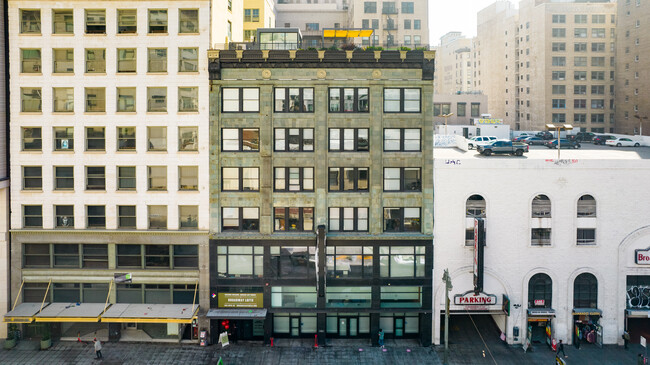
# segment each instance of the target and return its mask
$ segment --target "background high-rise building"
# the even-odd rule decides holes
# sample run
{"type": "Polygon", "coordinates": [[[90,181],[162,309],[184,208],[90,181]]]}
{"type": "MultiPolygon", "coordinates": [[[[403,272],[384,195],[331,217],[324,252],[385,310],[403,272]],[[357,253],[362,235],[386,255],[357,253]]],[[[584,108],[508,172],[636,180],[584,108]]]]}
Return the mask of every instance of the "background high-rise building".
{"type": "Polygon", "coordinates": [[[436,70],[438,71],[435,76],[434,85],[435,94],[445,94],[466,93],[474,90],[473,75],[473,40],[465,37],[459,32],[449,32],[440,38],[440,44],[436,49],[436,70]]]}
{"type": "Polygon", "coordinates": [[[273,0],[245,0],[244,3],[243,38],[243,42],[250,42],[254,40],[256,36],[256,30],[259,28],[272,28],[276,26],[276,20],[275,9],[273,0]]]}

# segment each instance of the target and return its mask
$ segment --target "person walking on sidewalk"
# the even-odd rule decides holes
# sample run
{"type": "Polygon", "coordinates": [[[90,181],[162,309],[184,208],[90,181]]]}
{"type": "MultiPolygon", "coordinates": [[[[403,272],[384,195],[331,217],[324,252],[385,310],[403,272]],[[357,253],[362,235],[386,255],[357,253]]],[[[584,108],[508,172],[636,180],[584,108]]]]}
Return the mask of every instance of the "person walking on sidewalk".
{"type": "Polygon", "coordinates": [[[102,345],[100,340],[97,340],[96,338],[93,340],[95,353],[96,355],[95,359],[102,359],[103,357],[102,352],[101,354],[102,345]]]}
{"type": "Polygon", "coordinates": [[[628,332],[626,331],[625,330],[622,336],[622,337],[624,341],[624,349],[626,350],[628,349],[628,345],[630,338],[630,336],[628,332]]]}
{"type": "Polygon", "coordinates": [[[557,346],[557,350],[556,355],[559,355],[560,352],[562,352],[562,354],[565,358],[569,358],[568,357],[565,353],[564,349],[564,345],[562,340],[559,340],[559,342],[557,346]]]}
{"type": "Polygon", "coordinates": [[[383,329],[380,329],[378,335],[378,342],[381,348],[383,349],[384,347],[384,334],[385,336],[383,329]]]}

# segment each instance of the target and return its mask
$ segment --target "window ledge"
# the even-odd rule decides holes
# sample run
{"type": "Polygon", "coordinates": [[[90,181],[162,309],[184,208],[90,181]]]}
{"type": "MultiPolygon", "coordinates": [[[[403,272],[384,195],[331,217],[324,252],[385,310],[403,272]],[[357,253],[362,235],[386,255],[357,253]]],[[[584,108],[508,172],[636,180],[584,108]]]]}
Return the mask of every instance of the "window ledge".
{"type": "Polygon", "coordinates": [[[116,150],[116,153],[123,154],[133,154],[137,153],[137,151],[136,149],[133,149],[129,150],[116,150]]]}
{"type": "Polygon", "coordinates": [[[198,111],[178,111],[177,114],[180,115],[193,115],[200,114],[200,112],[198,111]]]}
{"type": "Polygon", "coordinates": [[[53,153],[64,153],[73,154],[75,151],[72,149],[68,149],[66,150],[53,150],[53,153]]]}
{"type": "Polygon", "coordinates": [[[96,111],[98,112],[90,111],[85,111],[84,114],[87,115],[105,115],[107,114],[106,111],[96,111]]]}
{"type": "Polygon", "coordinates": [[[54,193],[74,193],[75,190],[73,189],[57,189],[55,188],[51,191],[54,193]]]}
{"type": "Polygon", "coordinates": [[[178,71],[178,74],[181,75],[199,75],[200,73],[200,71],[178,71]]]}
{"type": "Polygon", "coordinates": [[[197,154],[200,152],[197,150],[180,150],[177,152],[181,153],[186,154],[197,154]]]}
{"type": "Polygon", "coordinates": [[[53,33],[50,35],[55,36],[73,37],[75,34],[73,33],[53,33]]]}
{"type": "Polygon", "coordinates": [[[168,33],[147,33],[147,36],[167,36],[170,34],[168,33]]]}
{"type": "Polygon", "coordinates": [[[106,150],[85,150],[84,152],[88,153],[99,154],[106,154],[106,150]]]}
{"type": "Polygon", "coordinates": [[[161,72],[156,71],[152,72],[153,71],[149,71],[148,70],[147,75],[168,75],[168,72],[166,71],[159,71],[161,72]]]}
{"type": "Polygon", "coordinates": [[[199,32],[193,33],[180,33],[179,31],[178,35],[181,36],[193,36],[200,35],[200,33],[199,32]]]}
{"type": "Polygon", "coordinates": [[[22,111],[18,113],[21,115],[43,115],[43,112],[41,111],[30,111],[24,112],[26,111],[22,111]]]}
{"type": "Polygon", "coordinates": [[[30,192],[41,193],[43,192],[43,189],[23,189],[25,188],[21,189],[21,192],[28,193],[30,192]]]}
{"type": "Polygon", "coordinates": [[[136,32],[132,33],[116,33],[116,36],[138,36],[138,33],[136,32]]]}
{"type": "Polygon", "coordinates": [[[105,72],[86,72],[85,71],[84,76],[105,76],[108,74],[105,72]]]}
{"type": "Polygon", "coordinates": [[[118,71],[117,70],[116,75],[120,76],[118,75],[137,75],[137,71],[118,71]]]}
{"type": "Polygon", "coordinates": [[[147,111],[146,113],[150,115],[165,115],[169,113],[166,111],[147,111]]]}
{"type": "Polygon", "coordinates": [[[61,112],[53,111],[52,114],[55,115],[73,115],[76,113],[72,112],[61,112]]]}
{"type": "Polygon", "coordinates": [[[73,76],[76,74],[73,72],[52,72],[52,76],[73,76]]]}
{"type": "Polygon", "coordinates": [[[20,36],[29,36],[33,37],[38,36],[42,36],[42,33],[20,33],[20,36]]]}
{"type": "Polygon", "coordinates": [[[165,150],[147,150],[147,152],[152,153],[166,154],[169,151],[165,150]]]}
{"type": "Polygon", "coordinates": [[[84,192],[89,193],[105,193],[108,191],[105,189],[101,190],[97,189],[84,189],[84,192]]]}
{"type": "Polygon", "coordinates": [[[36,73],[26,73],[23,72],[19,73],[19,76],[42,76],[43,74],[42,72],[36,73]]]}
{"type": "Polygon", "coordinates": [[[34,154],[43,154],[43,151],[41,150],[22,150],[19,152],[34,154]]]}
{"type": "Polygon", "coordinates": [[[90,33],[84,32],[84,35],[87,36],[105,36],[108,34],[104,32],[105,33],[90,33]]]}
{"type": "Polygon", "coordinates": [[[116,114],[121,115],[136,115],[137,113],[137,111],[116,111],[116,114]]]}

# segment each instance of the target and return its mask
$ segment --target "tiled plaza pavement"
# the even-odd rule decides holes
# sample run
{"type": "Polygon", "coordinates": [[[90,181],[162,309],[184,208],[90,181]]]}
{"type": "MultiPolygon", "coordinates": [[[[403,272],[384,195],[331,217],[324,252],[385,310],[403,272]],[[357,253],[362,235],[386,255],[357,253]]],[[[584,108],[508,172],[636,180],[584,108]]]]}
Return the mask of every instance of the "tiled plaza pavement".
{"type": "MultiPolygon", "coordinates": [[[[215,364],[220,356],[226,365],[272,364],[293,365],[311,364],[338,365],[352,364],[356,365],[405,364],[410,365],[433,364],[442,364],[444,346],[420,347],[409,341],[387,341],[387,348],[385,352],[378,348],[369,346],[366,340],[332,340],[327,347],[315,349],[311,347],[312,341],[300,340],[278,340],[277,346],[273,348],[257,344],[239,343],[223,349],[218,345],[203,348],[196,345],[119,343],[105,343],[103,351],[104,361],[95,360],[92,344],[69,342],[58,343],[46,351],[34,350],[38,343],[23,341],[15,349],[9,350],[0,349],[0,365],[23,365],[98,364],[107,365],[130,364],[215,364]]],[[[494,361],[487,350],[485,358],[482,353],[485,348],[475,345],[451,344],[450,349],[450,364],[518,364],[554,364],[554,354],[545,347],[538,347],[535,352],[524,353],[520,347],[489,345],[494,361]]],[[[643,349],[638,345],[633,345],[628,352],[617,346],[606,346],[602,349],[592,346],[585,346],[579,351],[571,346],[566,346],[567,364],[593,365],[606,364],[636,364],[637,354],[643,349]]]]}

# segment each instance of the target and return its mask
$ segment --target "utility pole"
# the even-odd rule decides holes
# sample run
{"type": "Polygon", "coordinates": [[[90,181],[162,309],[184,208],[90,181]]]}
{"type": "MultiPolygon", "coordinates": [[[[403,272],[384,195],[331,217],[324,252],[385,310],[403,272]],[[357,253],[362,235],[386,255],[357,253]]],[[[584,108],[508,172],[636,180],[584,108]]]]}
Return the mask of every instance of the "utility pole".
{"type": "Polygon", "coordinates": [[[450,304],[449,293],[453,288],[449,274],[448,269],[445,269],[442,280],[445,282],[446,290],[446,294],[445,317],[445,328],[444,339],[445,343],[444,360],[443,364],[448,365],[449,352],[448,345],[448,338],[449,312],[450,304]]]}

